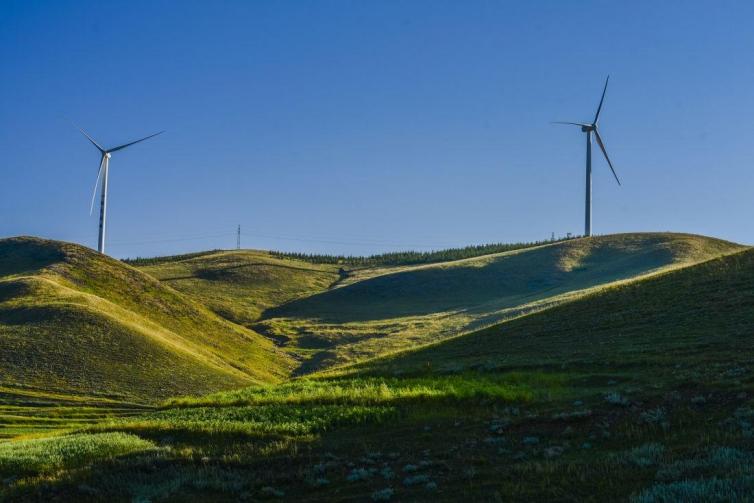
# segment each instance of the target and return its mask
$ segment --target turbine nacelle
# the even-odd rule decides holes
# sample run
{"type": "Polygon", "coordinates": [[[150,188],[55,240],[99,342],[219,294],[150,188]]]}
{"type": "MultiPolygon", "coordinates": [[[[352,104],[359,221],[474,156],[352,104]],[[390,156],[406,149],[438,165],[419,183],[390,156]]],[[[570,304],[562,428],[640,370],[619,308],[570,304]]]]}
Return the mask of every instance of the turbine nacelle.
{"type": "Polygon", "coordinates": [[[588,132],[596,130],[596,124],[593,124],[589,125],[582,125],[581,127],[581,131],[584,132],[588,132]]]}

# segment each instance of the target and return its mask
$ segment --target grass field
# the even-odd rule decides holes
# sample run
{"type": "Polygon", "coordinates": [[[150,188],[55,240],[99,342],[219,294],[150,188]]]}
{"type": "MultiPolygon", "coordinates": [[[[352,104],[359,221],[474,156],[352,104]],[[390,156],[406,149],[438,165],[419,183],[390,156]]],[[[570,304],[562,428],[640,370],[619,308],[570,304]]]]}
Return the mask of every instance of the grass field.
{"type": "Polygon", "coordinates": [[[184,258],[180,256],[139,267],[145,272],[166,284],[197,299],[218,314],[236,323],[249,326],[258,320],[264,311],[287,302],[327,290],[340,279],[339,266],[313,264],[301,261],[274,258],[268,252],[240,250],[236,251],[222,251],[184,258]]]}
{"type": "Polygon", "coordinates": [[[199,304],[138,270],[79,246],[30,238],[0,240],[0,254],[4,258],[0,271],[0,367],[2,386],[131,402],[148,402],[179,393],[225,389],[255,382],[272,382],[287,376],[289,361],[271,342],[247,329],[227,322],[199,304]]]}
{"type": "Polygon", "coordinates": [[[392,268],[385,272],[353,273],[359,280],[268,309],[254,326],[257,331],[282,340],[287,347],[294,348],[306,358],[298,373],[304,373],[330,366],[351,363],[385,353],[413,347],[468,332],[528,313],[538,311],[579,296],[607,284],[690,264],[740,249],[737,245],[719,240],[683,234],[626,234],[588,239],[578,239],[522,250],[433,265],[392,268]]]}
{"type": "MultiPolygon", "coordinates": [[[[212,312],[222,315],[224,303],[232,304],[251,328],[283,329],[286,324],[307,323],[306,332],[276,334],[278,344],[297,357],[360,343],[343,335],[356,327],[374,330],[376,348],[356,354],[349,348],[331,362],[355,362],[280,383],[276,378],[209,393],[201,389],[174,393],[148,405],[127,402],[123,397],[6,386],[0,390],[0,423],[17,421],[22,438],[0,444],[0,496],[9,501],[454,501],[747,501],[754,488],[754,364],[751,335],[754,324],[754,252],[725,242],[687,235],[643,234],[579,240],[455,263],[342,271],[301,263],[303,270],[283,271],[276,265],[256,265],[265,259],[262,252],[220,252],[154,262],[143,267],[180,291],[185,302],[212,304],[212,312]],[[406,319],[438,315],[436,335],[411,335],[406,319]],[[242,280],[210,279],[202,270],[234,262],[242,280]],[[464,311],[480,316],[462,324],[444,320],[464,311]],[[397,325],[396,332],[380,332],[388,321],[397,325]],[[342,332],[323,336],[325,324],[342,332]],[[176,279],[179,273],[204,277],[176,279]],[[330,344],[314,347],[320,337],[330,344]]],[[[4,279],[39,275],[38,259],[4,272],[4,279]]]]}
{"type": "Polygon", "coordinates": [[[706,372],[718,372],[719,368],[749,363],[754,342],[750,337],[754,321],[754,251],[744,251],[707,261],[695,266],[671,271],[633,283],[614,285],[535,315],[527,316],[438,344],[366,363],[362,368],[380,372],[420,373],[432,369],[452,372],[474,369],[506,369],[532,365],[560,369],[578,367],[587,361],[593,367],[597,361],[606,369],[624,368],[631,374],[635,368],[651,368],[653,373],[678,373],[677,363],[682,360],[682,367],[694,363],[706,372]],[[697,362],[688,361],[690,357],[700,358],[697,362]]]}
{"type": "Polygon", "coordinates": [[[371,266],[369,261],[350,260],[319,263],[257,251],[221,251],[136,261],[142,270],[207,306],[220,316],[267,336],[299,362],[294,375],[302,375],[331,366],[346,364],[468,332],[560,303],[602,285],[693,263],[740,249],[738,245],[706,237],[665,233],[645,233],[570,240],[449,262],[420,265],[371,266]]]}

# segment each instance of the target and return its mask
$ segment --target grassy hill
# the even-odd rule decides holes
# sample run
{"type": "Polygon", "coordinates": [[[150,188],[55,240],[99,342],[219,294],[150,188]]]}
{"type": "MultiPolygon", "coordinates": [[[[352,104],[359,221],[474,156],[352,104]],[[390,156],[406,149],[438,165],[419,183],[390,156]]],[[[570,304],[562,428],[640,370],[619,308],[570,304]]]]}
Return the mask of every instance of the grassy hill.
{"type": "Polygon", "coordinates": [[[300,501],[570,501],[629,501],[637,503],[681,501],[748,501],[754,486],[754,342],[754,250],[747,250],[629,282],[608,286],[552,308],[418,350],[361,364],[337,375],[168,400],[156,410],[79,427],[75,433],[61,437],[0,444],[0,476],[21,475],[0,492],[10,501],[57,499],[98,501],[114,498],[175,501],[285,499],[300,501]],[[55,457],[60,451],[77,454],[55,457]]]}
{"type": "Polygon", "coordinates": [[[646,233],[617,235],[565,241],[549,245],[433,265],[370,270],[367,276],[358,271],[352,274],[359,280],[344,282],[343,286],[288,302],[265,311],[256,327],[258,331],[290,340],[289,345],[310,351],[313,356],[304,370],[353,361],[450,337],[557,304],[599,286],[694,263],[741,249],[739,245],[715,239],[685,234],[646,233]]]}
{"type": "MultiPolygon", "coordinates": [[[[574,248],[547,251],[552,274],[563,274],[550,291],[521,279],[527,272],[532,278],[547,261],[525,262],[532,270],[509,269],[495,281],[514,287],[510,296],[562,292],[557,303],[485,329],[306,379],[169,399],[147,412],[131,411],[88,425],[83,413],[69,416],[74,432],[62,436],[0,443],[0,496],[9,501],[104,501],[108,500],[191,501],[283,500],[314,501],[629,501],[639,503],[681,501],[749,501],[754,486],[754,251],[702,237],[666,234],[613,236],[589,240],[574,248]],[[583,289],[569,296],[569,283],[583,289]]],[[[380,276],[376,270],[364,283],[424,270],[410,268],[380,276]]],[[[495,267],[516,255],[490,256],[479,268],[495,267]]],[[[443,303],[453,301],[453,289],[465,287],[460,279],[443,291],[443,303]]],[[[407,286],[393,291],[404,303],[414,292],[407,286]]],[[[359,281],[327,290],[325,296],[360,285],[359,281]]],[[[463,279],[477,285],[485,283],[468,270],[463,279]]],[[[362,308],[348,311],[347,315],[361,323],[362,308]]],[[[452,274],[471,265],[445,264],[452,274]]],[[[381,309],[394,309],[385,298],[381,309]]]]}
{"type": "Polygon", "coordinates": [[[609,369],[636,374],[650,373],[652,379],[678,371],[678,363],[684,368],[694,366],[696,372],[715,375],[737,365],[747,365],[752,362],[754,315],[754,250],[746,250],[626,284],[614,285],[537,314],[526,316],[437,344],[367,363],[363,368],[380,372],[421,373],[429,371],[458,372],[469,369],[506,370],[531,366],[558,369],[583,367],[609,369]]]}
{"type": "Polygon", "coordinates": [[[144,403],[179,393],[225,389],[255,382],[274,382],[287,376],[290,365],[289,358],[266,339],[251,331],[220,318],[203,306],[132,267],[77,245],[32,238],[11,238],[0,241],[0,371],[3,387],[40,392],[89,396],[144,403]]]}
{"type": "Polygon", "coordinates": [[[140,269],[177,290],[190,295],[218,314],[234,322],[249,326],[258,320],[263,311],[295,299],[325,291],[340,279],[339,267],[331,264],[312,264],[307,262],[273,257],[269,252],[249,250],[233,250],[147,260],[133,261],[140,269]]]}

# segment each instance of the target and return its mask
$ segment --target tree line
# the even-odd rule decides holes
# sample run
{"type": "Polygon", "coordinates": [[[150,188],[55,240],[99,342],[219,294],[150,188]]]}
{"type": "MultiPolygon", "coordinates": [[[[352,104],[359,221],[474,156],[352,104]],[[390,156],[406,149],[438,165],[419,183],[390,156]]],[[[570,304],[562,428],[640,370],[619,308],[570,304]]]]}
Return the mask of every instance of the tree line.
{"type": "Polygon", "coordinates": [[[154,265],[162,263],[189,259],[220,252],[220,249],[215,249],[204,251],[184,254],[158,257],[146,257],[126,258],[121,261],[133,266],[143,266],[154,265]]]}
{"type": "Polygon", "coordinates": [[[561,239],[529,242],[509,243],[495,243],[421,252],[417,251],[407,251],[391,252],[366,256],[353,256],[270,251],[270,255],[277,258],[298,260],[316,264],[336,264],[363,267],[380,266],[418,265],[471,258],[491,254],[529,248],[546,244],[570,240],[576,237],[566,237],[561,239]]]}

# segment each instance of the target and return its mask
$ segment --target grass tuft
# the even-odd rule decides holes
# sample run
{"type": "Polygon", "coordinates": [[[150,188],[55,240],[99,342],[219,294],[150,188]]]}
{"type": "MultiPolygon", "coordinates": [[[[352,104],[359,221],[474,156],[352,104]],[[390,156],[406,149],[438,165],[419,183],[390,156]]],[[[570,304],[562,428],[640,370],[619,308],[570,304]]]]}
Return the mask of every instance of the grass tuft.
{"type": "Polygon", "coordinates": [[[142,452],[156,448],[153,443],[130,434],[119,432],[112,433],[80,434],[0,443],[0,473],[17,476],[50,472],[62,469],[78,468],[93,462],[137,452],[142,452]]]}

